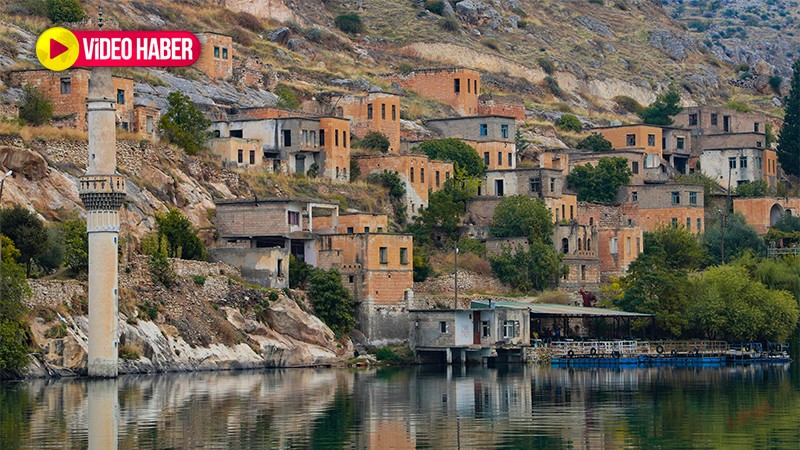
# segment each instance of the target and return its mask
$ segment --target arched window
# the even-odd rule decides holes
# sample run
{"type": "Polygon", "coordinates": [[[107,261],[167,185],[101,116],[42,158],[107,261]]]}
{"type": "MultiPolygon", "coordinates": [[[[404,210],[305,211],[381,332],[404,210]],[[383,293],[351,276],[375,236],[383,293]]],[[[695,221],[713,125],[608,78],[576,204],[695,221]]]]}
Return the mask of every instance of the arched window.
{"type": "Polygon", "coordinates": [[[565,255],[566,254],[569,252],[569,245],[568,240],[567,238],[563,238],[562,241],[562,251],[565,255]]]}
{"type": "Polygon", "coordinates": [[[578,238],[577,243],[577,249],[580,250],[584,247],[582,247],[582,242],[581,238],[578,238]]]}
{"type": "Polygon", "coordinates": [[[587,238],[585,243],[586,247],[585,248],[587,251],[591,251],[591,239],[587,238]]]}
{"type": "Polygon", "coordinates": [[[592,226],[593,226],[593,221],[594,223],[593,217],[590,217],[589,220],[589,225],[592,226]]]}

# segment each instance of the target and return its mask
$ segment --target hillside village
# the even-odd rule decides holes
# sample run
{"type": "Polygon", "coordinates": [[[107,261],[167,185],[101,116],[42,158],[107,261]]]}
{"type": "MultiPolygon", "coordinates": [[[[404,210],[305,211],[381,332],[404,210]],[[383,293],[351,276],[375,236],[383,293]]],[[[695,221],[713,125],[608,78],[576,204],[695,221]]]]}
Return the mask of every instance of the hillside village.
{"type": "MultiPolygon", "coordinates": [[[[673,226],[701,236],[709,221],[727,221],[736,213],[762,236],[785,215],[797,216],[800,198],[791,196],[775,150],[781,119],[718,101],[697,105],[686,97],[669,125],[644,124],[639,120],[608,120],[601,126],[562,112],[545,124],[518,96],[498,95],[484,86],[496,76],[468,66],[415,66],[375,75],[376,82],[345,80],[335,89],[321,90],[311,96],[282,93],[257,59],[240,55],[234,37],[213,31],[197,33],[204,49],[184,92],[203,112],[210,124],[201,154],[193,157],[253,186],[271,184],[264,194],[231,185],[212,194],[205,218],[200,212],[189,216],[208,248],[208,260],[236,269],[245,283],[269,290],[289,290],[293,263],[336,270],[355,301],[357,328],[369,346],[408,343],[412,313],[419,324],[420,311],[450,308],[456,295],[455,309],[474,309],[471,302],[504,299],[551,289],[563,290],[559,303],[581,304],[581,293],[596,292],[620,279],[645,248],[645,234],[673,226]],[[496,273],[475,273],[476,260],[462,262],[456,285],[452,275],[458,252],[475,254],[485,267],[491,258],[539,248],[528,236],[499,234],[493,227],[497,212],[508,199],[526,197],[546,206],[553,231],[544,240],[559,259],[558,272],[541,285],[526,289],[500,282],[496,273]],[[626,179],[607,201],[587,201],[571,175],[612,162],[622,160],[626,179]],[[470,191],[453,224],[445,213],[432,228],[427,228],[434,193],[470,191]],[[366,192],[384,198],[362,201],[334,191],[348,186],[366,186],[366,192]],[[409,105],[439,104],[437,113],[408,120],[409,105]],[[215,86],[242,90],[210,106],[206,100],[215,86]],[[452,156],[467,147],[474,165],[452,156]],[[738,195],[750,186],[764,186],[761,195],[738,195]],[[292,184],[316,180],[316,187],[299,191],[292,184]],[[570,145],[556,138],[562,131],[570,145]],[[459,150],[440,150],[439,143],[459,150]],[[238,102],[242,92],[250,102],[238,102]],[[569,129],[569,116],[578,123],[569,129]]],[[[18,93],[33,85],[52,104],[53,128],[85,132],[89,71],[78,67],[59,73],[31,67],[8,70],[4,78],[6,94],[18,93]]],[[[158,127],[171,105],[166,98],[170,89],[144,82],[142,74],[115,74],[117,130],[121,139],[150,146],[168,144],[158,127]]],[[[271,33],[271,40],[290,47],[289,29],[279,28],[271,33]]],[[[131,256],[141,252],[146,233],[140,231],[129,246],[131,256]]],[[[5,120],[16,119],[18,104],[8,101],[3,106],[5,120]]],[[[790,254],[795,248],[776,248],[767,251],[790,254]]],[[[534,333],[525,325],[514,337],[534,333]]]]}

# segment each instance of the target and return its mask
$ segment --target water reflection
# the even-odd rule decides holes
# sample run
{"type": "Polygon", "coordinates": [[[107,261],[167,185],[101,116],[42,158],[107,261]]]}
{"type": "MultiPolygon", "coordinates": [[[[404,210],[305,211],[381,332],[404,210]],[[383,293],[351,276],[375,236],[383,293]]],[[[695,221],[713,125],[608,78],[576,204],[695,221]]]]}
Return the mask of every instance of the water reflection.
{"type": "Polygon", "coordinates": [[[38,381],[0,385],[0,448],[364,448],[799,448],[800,436],[800,377],[798,367],[778,366],[729,367],[706,369],[660,367],[622,370],[604,369],[573,370],[518,365],[499,368],[424,367],[378,370],[295,369],[260,372],[180,374],[153,376],[128,376],[115,380],[91,381],[86,380],[38,381]]]}

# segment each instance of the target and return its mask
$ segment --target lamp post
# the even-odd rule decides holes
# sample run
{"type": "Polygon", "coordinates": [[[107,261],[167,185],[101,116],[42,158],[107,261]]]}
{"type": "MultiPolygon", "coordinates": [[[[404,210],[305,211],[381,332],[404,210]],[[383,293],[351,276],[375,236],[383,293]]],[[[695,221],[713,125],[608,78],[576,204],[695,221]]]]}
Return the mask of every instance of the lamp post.
{"type": "Polygon", "coordinates": [[[458,243],[456,243],[455,252],[455,267],[454,274],[455,284],[454,309],[458,309],[458,254],[459,252],[458,243]]]}

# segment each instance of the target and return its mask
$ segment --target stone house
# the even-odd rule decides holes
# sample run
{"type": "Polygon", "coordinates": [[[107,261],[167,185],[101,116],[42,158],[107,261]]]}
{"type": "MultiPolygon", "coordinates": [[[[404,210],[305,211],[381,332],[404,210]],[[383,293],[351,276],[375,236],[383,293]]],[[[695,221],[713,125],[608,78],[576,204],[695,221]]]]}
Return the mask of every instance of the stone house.
{"type": "MultiPolygon", "coordinates": [[[[56,123],[83,131],[87,129],[87,104],[90,70],[83,68],[73,68],[58,72],[42,69],[18,70],[9,72],[9,86],[13,87],[22,88],[29,85],[36,86],[44,96],[53,103],[53,113],[56,123]]],[[[116,124],[122,131],[147,131],[147,123],[151,123],[153,127],[157,127],[158,115],[153,112],[153,108],[134,108],[134,79],[122,77],[113,77],[116,124]],[[152,119],[147,119],[148,114],[152,119]],[[143,122],[144,128],[140,127],[143,122]]]]}
{"type": "Polygon", "coordinates": [[[213,80],[230,80],[233,74],[233,60],[234,54],[232,37],[222,34],[211,32],[195,33],[201,44],[201,52],[199,58],[192,66],[201,71],[213,80]]]}
{"type": "Polygon", "coordinates": [[[599,285],[601,278],[601,274],[599,256],[597,251],[598,235],[595,227],[581,224],[577,220],[567,223],[557,223],[554,228],[553,239],[553,245],[555,250],[563,255],[563,261],[568,270],[558,285],[563,288],[580,288],[599,285]]]}
{"type": "Polygon", "coordinates": [[[514,117],[494,116],[471,116],[465,117],[425,120],[426,126],[434,131],[444,138],[456,138],[473,147],[483,159],[485,167],[490,170],[515,169],[517,164],[515,140],[516,126],[514,117]]]}
{"type": "MultiPolygon", "coordinates": [[[[741,133],[754,133],[765,134],[766,115],[755,113],[745,113],[719,106],[695,106],[693,107],[686,107],[677,115],[673,119],[676,126],[691,130],[692,135],[696,137],[701,136],[725,134],[729,135],[741,133]]],[[[704,150],[702,139],[695,142],[693,147],[698,153],[704,150]]]]}
{"type": "Polygon", "coordinates": [[[381,213],[359,212],[343,212],[339,214],[337,227],[331,226],[332,216],[324,216],[316,218],[317,226],[323,229],[332,229],[337,234],[368,233],[373,232],[382,233],[388,231],[388,215],[381,213]]]}
{"type": "Polygon", "coordinates": [[[351,94],[332,97],[330,103],[332,115],[349,119],[351,127],[351,135],[363,138],[368,132],[375,131],[383,134],[388,138],[390,145],[387,153],[398,153],[401,147],[400,106],[400,95],[382,92],[371,92],[366,94],[357,95],[351,94]]]}
{"type": "Polygon", "coordinates": [[[478,115],[478,101],[481,84],[480,73],[474,70],[454,67],[452,68],[435,68],[414,70],[404,74],[396,74],[387,76],[388,81],[393,82],[422,96],[437,100],[450,106],[460,115],[478,115]]]}
{"type": "Polygon", "coordinates": [[[366,156],[356,156],[355,160],[360,169],[359,179],[365,179],[372,173],[381,173],[386,170],[397,172],[401,180],[405,183],[406,193],[404,200],[409,218],[414,217],[420,208],[427,207],[429,194],[443,188],[444,184],[453,175],[453,164],[449,162],[432,160],[425,155],[417,154],[404,154],[400,155],[366,156]]]}
{"type": "Polygon", "coordinates": [[[478,197],[499,197],[519,195],[524,195],[534,198],[542,198],[552,213],[554,223],[574,220],[576,215],[577,201],[577,195],[566,192],[566,179],[560,169],[534,168],[521,169],[493,170],[486,171],[483,181],[478,193],[478,197]]]}
{"type": "Polygon", "coordinates": [[[656,168],[663,162],[671,166],[679,173],[690,173],[689,160],[691,154],[692,136],[689,129],[639,124],[596,128],[592,131],[596,131],[611,143],[614,150],[624,150],[643,154],[644,162],[644,168],[656,168]]]}
{"type": "Polygon", "coordinates": [[[684,226],[690,231],[697,233],[702,233],[705,225],[704,208],[704,191],[702,185],[671,183],[658,184],[628,185],[620,188],[617,197],[617,204],[632,204],[638,206],[638,216],[635,216],[635,223],[642,227],[643,231],[651,231],[664,226],[684,226]]]}
{"type": "Polygon", "coordinates": [[[733,198],[733,211],[743,215],[747,223],[753,227],[758,234],[765,234],[786,212],[796,217],[800,212],[800,198],[760,197],[762,198],[733,198]]]}
{"type": "Polygon", "coordinates": [[[477,115],[486,116],[498,116],[511,117],[518,121],[526,121],[526,112],[522,98],[507,96],[499,96],[492,94],[484,94],[479,96],[479,101],[477,115]]]}
{"type": "Polygon", "coordinates": [[[773,190],[777,185],[777,168],[778,164],[776,151],[770,149],[746,147],[744,148],[716,148],[704,150],[699,160],[703,172],[725,189],[729,186],[733,189],[742,184],[762,180],[766,182],[773,190]]]}
{"type": "Polygon", "coordinates": [[[675,173],[673,169],[665,163],[661,162],[655,163],[657,160],[643,152],[636,150],[627,150],[624,149],[599,152],[580,150],[567,150],[570,172],[575,166],[587,164],[596,166],[601,158],[623,158],[628,160],[628,164],[632,174],[629,183],[637,185],[647,183],[663,183],[669,180],[671,174],[675,173]]]}
{"type": "Polygon", "coordinates": [[[638,205],[629,203],[618,205],[611,205],[589,202],[579,202],[578,207],[578,223],[593,229],[596,234],[595,244],[599,262],[600,277],[604,282],[611,276],[620,276],[625,274],[629,266],[643,250],[643,230],[636,222],[640,214],[638,205]]]}
{"type": "MultiPolygon", "coordinates": [[[[335,181],[348,182],[350,169],[350,142],[348,135],[350,127],[347,120],[333,117],[300,117],[254,118],[235,117],[231,119],[213,121],[211,128],[215,136],[223,141],[214,140],[212,148],[217,149],[220,156],[227,159],[229,163],[240,164],[237,145],[255,141],[259,144],[254,158],[250,158],[250,154],[246,152],[245,163],[251,166],[261,167],[270,172],[308,174],[312,169],[316,169],[317,175],[335,181]],[[232,147],[237,149],[237,159],[232,159],[232,147]],[[236,139],[246,139],[249,141],[233,141],[236,139]]],[[[253,150],[241,148],[243,152],[253,150]]]]}

